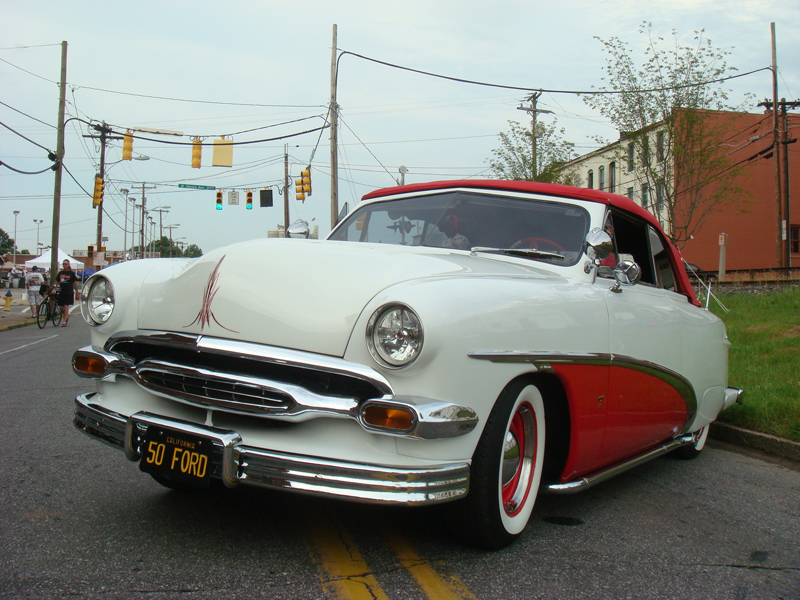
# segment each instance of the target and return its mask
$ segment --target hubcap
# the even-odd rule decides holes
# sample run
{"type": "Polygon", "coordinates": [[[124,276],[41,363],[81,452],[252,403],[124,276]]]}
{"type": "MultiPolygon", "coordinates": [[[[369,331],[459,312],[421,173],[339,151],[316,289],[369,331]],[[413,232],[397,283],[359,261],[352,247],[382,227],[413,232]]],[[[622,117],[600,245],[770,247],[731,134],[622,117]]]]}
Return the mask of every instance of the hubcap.
{"type": "Polygon", "coordinates": [[[535,463],[537,442],[537,432],[535,418],[532,408],[527,403],[519,406],[511,421],[510,425],[505,437],[501,465],[501,477],[502,499],[504,510],[510,516],[514,516],[520,509],[526,500],[531,484],[533,468],[535,463]]]}

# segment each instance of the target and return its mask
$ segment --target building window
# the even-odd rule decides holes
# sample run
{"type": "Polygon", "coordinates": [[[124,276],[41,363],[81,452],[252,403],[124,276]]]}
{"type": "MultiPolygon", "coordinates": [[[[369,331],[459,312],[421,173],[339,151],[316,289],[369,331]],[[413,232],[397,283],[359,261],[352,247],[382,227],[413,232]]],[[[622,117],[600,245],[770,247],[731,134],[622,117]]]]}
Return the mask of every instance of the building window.
{"type": "Polygon", "coordinates": [[[594,174],[592,170],[588,170],[587,183],[587,187],[590,189],[594,189],[594,174]]]}
{"type": "Polygon", "coordinates": [[[627,190],[626,196],[631,200],[634,200],[634,187],[628,187],[627,190]]]}
{"type": "Polygon", "coordinates": [[[599,185],[598,189],[601,191],[605,191],[605,170],[603,166],[602,166],[598,168],[599,174],[599,185]]]}
{"type": "Polygon", "coordinates": [[[790,225],[790,235],[791,253],[796,254],[800,254],[800,225],[790,225]]]}
{"type": "Polygon", "coordinates": [[[643,208],[647,209],[649,205],[650,201],[650,195],[649,184],[643,183],[641,187],[641,203],[643,208]]]}
{"type": "Polygon", "coordinates": [[[627,145],[627,171],[631,173],[634,169],[634,162],[635,152],[634,145],[632,142],[627,145]]]}
{"type": "Polygon", "coordinates": [[[664,147],[665,135],[663,131],[657,132],[657,162],[663,162],[665,154],[664,152],[665,148],[664,147]]]}
{"type": "Polygon", "coordinates": [[[662,213],[665,197],[665,189],[663,180],[658,180],[656,187],[656,215],[660,217],[662,213]]]}
{"type": "Polygon", "coordinates": [[[614,161],[609,164],[609,190],[612,194],[616,192],[616,166],[614,161]]]}
{"type": "Polygon", "coordinates": [[[641,159],[644,167],[649,167],[651,164],[651,152],[649,146],[649,140],[646,135],[642,140],[641,159]]]}

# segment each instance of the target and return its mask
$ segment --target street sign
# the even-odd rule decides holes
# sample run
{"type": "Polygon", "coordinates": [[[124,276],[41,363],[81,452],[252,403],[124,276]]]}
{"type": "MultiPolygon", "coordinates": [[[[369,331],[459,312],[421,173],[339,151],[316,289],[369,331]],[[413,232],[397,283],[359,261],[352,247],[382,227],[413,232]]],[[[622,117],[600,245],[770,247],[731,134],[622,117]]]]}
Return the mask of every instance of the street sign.
{"type": "Polygon", "coordinates": [[[239,203],[239,192],[235,191],[230,191],[228,194],[228,204],[231,205],[238,205],[239,203]]]}
{"type": "Polygon", "coordinates": [[[188,184],[178,184],[179,189],[180,188],[190,189],[209,190],[214,190],[217,188],[213,186],[208,186],[188,184]]]}

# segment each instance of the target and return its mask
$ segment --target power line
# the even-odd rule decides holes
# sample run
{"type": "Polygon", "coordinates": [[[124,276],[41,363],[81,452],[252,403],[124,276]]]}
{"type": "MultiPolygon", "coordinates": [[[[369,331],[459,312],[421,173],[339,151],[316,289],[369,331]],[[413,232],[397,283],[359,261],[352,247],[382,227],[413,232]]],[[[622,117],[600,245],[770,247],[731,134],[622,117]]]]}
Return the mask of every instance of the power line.
{"type": "Polygon", "coordinates": [[[31,175],[37,175],[53,169],[53,165],[39,171],[35,172],[29,172],[20,170],[13,167],[4,162],[0,161],[0,166],[5,167],[15,172],[20,174],[31,175]]]}
{"type": "Polygon", "coordinates": [[[0,104],[25,116],[42,124],[57,130],[57,127],[53,125],[47,123],[25,113],[1,101],[0,100],[0,104]]]}
{"type": "Polygon", "coordinates": [[[617,91],[599,90],[582,91],[578,90],[561,90],[505,85],[482,82],[428,72],[383,61],[348,51],[342,51],[340,56],[349,55],[389,67],[456,82],[482,86],[523,91],[557,94],[592,95],[604,95],[634,93],[648,93],[681,89],[706,85],[714,83],[718,83],[733,79],[750,75],[765,70],[771,70],[770,66],[743,73],[717,79],[668,87],[636,90],[617,91]]]}

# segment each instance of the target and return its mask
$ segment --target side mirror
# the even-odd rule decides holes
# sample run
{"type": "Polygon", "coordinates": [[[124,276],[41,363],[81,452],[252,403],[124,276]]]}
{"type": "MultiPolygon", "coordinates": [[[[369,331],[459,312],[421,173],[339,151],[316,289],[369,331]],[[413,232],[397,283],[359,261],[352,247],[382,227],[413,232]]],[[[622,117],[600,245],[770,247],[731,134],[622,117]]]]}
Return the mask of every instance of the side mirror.
{"type": "Polygon", "coordinates": [[[586,253],[592,260],[597,259],[601,260],[613,253],[613,240],[609,234],[599,228],[593,228],[586,236],[585,241],[586,249],[586,253]]]}
{"type": "Polygon", "coordinates": [[[635,285],[641,278],[641,270],[638,264],[629,260],[623,260],[618,264],[614,270],[615,284],[611,289],[612,292],[619,293],[622,291],[620,286],[624,285],[628,286],[635,285]]]}

